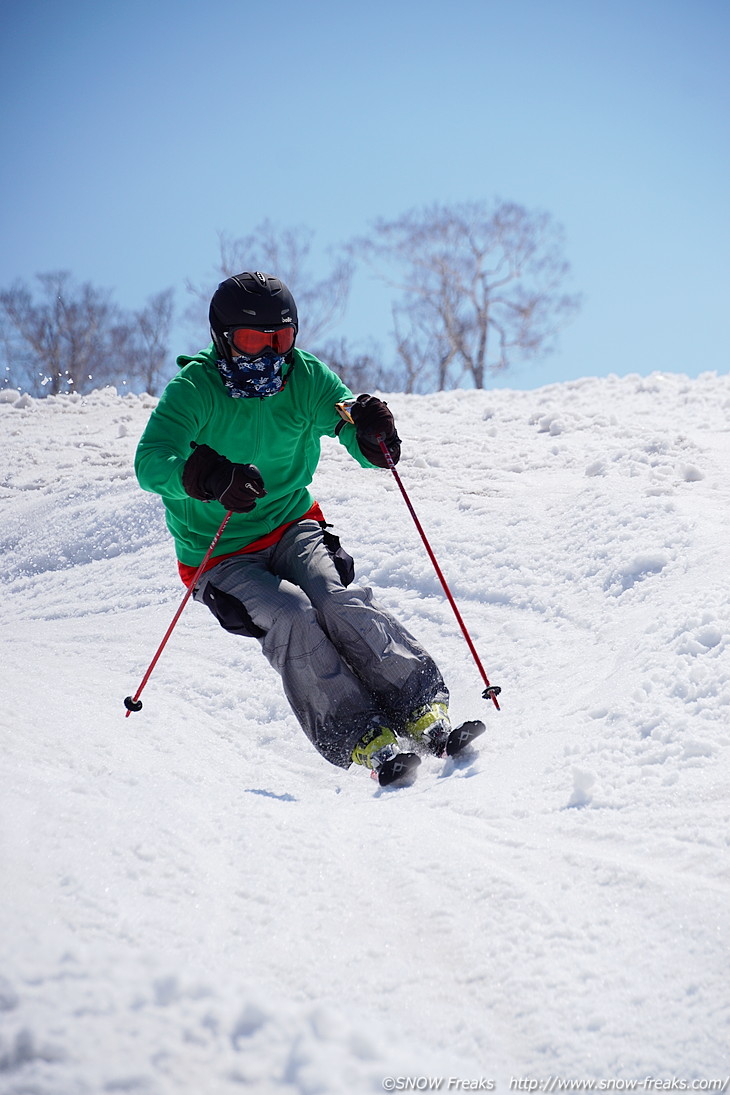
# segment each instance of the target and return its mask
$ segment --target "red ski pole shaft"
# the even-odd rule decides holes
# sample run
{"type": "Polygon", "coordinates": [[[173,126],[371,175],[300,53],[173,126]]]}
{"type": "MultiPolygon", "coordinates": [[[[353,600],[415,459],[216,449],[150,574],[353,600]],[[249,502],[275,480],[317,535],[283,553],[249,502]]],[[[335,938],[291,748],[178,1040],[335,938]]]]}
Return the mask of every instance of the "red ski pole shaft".
{"type": "Polygon", "coordinates": [[[495,706],[499,711],[500,707],[497,697],[500,691],[500,687],[491,685],[484,668],[455,601],[425,533],[396,468],[395,464],[383,438],[379,437],[378,442],[387,464],[395,479],[408,509],[411,515],[441,584],[484,683],[485,687],[484,697],[492,700],[495,706]]]}
{"type": "Polygon", "coordinates": [[[139,711],[142,707],[142,703],[139,698],[147,682],[191,595],[199,578],[218,543],[228,521],[232,515],[232,511],[228,511],[213,539],[190,584],[187,591],[160,644],[134,696],[125,697],[126,718],[134,711],[139,711]]]}

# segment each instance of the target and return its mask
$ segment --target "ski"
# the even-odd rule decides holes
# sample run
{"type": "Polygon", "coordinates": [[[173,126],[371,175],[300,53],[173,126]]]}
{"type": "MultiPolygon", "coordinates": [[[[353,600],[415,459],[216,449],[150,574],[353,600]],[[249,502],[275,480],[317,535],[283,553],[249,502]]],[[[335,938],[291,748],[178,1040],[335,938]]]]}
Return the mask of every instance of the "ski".
{"type": "Polygon", "coordinates": [[[403,752],[395,755],[380,766],[377,771],[371,773],[372,778],[376,778],[381,786],[387,786],[396,783],[407,781],[421,763],[421,759],[417,754],[410,752],[403,752]]]}
{"type": "Polygon", "coordinates": [[[486,728],[485,724],[479,720],[471,720],[463,723],[459,726],[451,730],[446,741],[445,748],[445,752],[447,756],[455,756],[462,752],[472,741],[485,732],[486,728]]]}
{"type": "Polygon", "coordinates": [[[429,744],[430,752],[439,757],[450,756],[455,756],[462,752],[473,740],[485,732],[486,728],[485,724],[479,720],[469,720],[448,732],[440,730],[431,737],[429,744]]]}
{"type": "MultiPolygon", "coordinates": [[[[463,752],[470,743],[486,731],[486,725],[481,720],[468,720],[430,744],[430,752],[439,757],[454,757],[463,752]]],[[[421,757],[415,752],[400,752],[371,772],[371,778],[376,779],[382,787],[394,784],[409,782],[421,762],[421,757]]]]}

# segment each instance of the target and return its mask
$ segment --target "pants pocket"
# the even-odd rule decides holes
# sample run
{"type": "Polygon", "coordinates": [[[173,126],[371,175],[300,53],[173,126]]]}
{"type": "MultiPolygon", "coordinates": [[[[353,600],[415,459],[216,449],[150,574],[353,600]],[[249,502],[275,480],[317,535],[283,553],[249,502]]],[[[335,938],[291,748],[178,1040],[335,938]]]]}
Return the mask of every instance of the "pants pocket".
{"type": "Polygon", "coordinates": [[[354,559],[342,548],[339,537],[329,531],[323,526],[322,532],[324,545],[331,557],[343,586],[347,587],[354,581],[355,573],[354,559]]]}
{"type": "Polygon", "coordinates": [[[202,599],[224,629],[232,633],[248,637],[261,638],[266,634],[265,630],[257,626],[253,621],[244,604],[236,597],[216,587],[212,583],[208,583],[205,587],[202,595],[202,599]]]}

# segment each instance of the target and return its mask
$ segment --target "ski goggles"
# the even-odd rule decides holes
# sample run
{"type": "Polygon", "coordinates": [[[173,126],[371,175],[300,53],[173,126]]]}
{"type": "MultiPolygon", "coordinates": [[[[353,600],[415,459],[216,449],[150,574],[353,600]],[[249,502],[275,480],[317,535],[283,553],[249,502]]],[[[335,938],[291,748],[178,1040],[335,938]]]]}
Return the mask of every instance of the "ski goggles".
{"type": "Polygon", "coordinates": [[[259,329],[247,327],[236,327],[228,329],[225,333],[227,339],[232,348],[242,356],[254,357],[270,349],[279,355],[285,355],[294,347],[296,332],[292,325],[280,328],[270,329],[259,329]]]}

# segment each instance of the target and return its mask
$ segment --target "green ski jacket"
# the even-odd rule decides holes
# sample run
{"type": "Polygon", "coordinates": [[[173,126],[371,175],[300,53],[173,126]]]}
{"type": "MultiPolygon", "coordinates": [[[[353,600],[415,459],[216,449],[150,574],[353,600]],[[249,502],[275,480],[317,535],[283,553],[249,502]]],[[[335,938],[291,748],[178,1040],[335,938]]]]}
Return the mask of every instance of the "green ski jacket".
{"type": "MultiPolygon", "coordinates": [[[[188,497],[182,485],[182,469],[192,451],[191,442],[208,445],[235,463],[254,463],[260,470],[267,493],[250,513],[232,515],[216,548],[215,557],[233,553],[304,515],[315,502],[309,490],[320,456],[320,437],[334,435],[341,420],[335,404],[353,397],[349,389],[321,360],[296,348],[282,391],[263,398],[234,398],[229,395],[216,366],[217,352],[212,344],[196,355],[178,357],[179,372],[168,384],[143,433],[136,452],[135,471],[141,488],[161,495],[165,506],[167,526],[174,539],[178,561],[188,566],[198,567],[225,516],[226,510],[219,502],[204,502],[188,497]]],[[[352,424],[344,424],[337,437],[362,467],[375,467],[360,451],[352,424]]]]}

